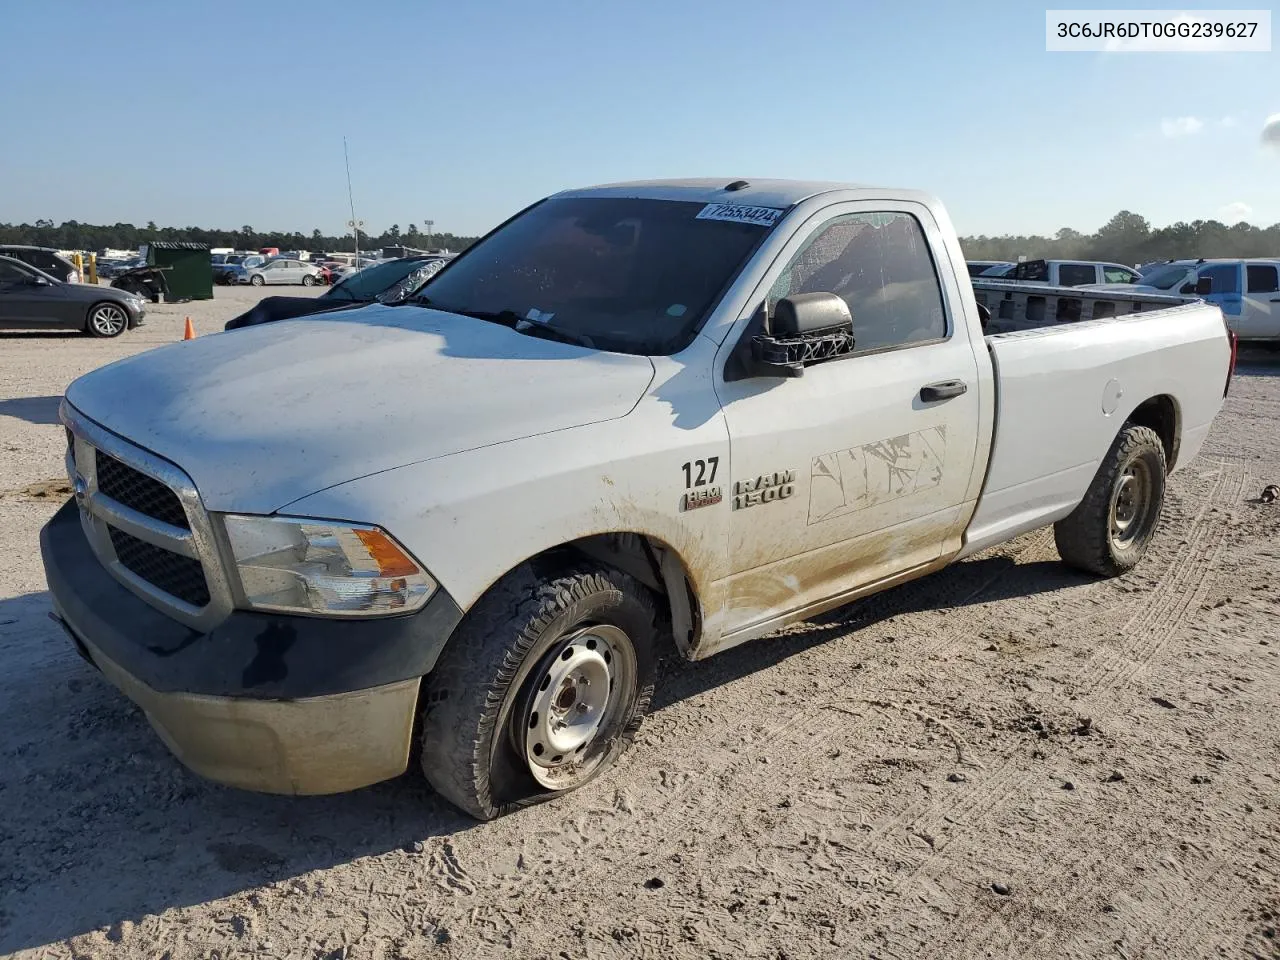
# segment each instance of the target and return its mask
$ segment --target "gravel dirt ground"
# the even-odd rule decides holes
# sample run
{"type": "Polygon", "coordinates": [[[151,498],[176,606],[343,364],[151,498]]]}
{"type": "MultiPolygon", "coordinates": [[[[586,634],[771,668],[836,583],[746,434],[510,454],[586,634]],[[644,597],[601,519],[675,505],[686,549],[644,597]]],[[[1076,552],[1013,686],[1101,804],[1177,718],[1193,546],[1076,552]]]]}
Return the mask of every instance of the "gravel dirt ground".
{"type": "Polygon", "coordinates": [[[617,772],[562,801],[478,826],[433,796],[417,774],[341,797],[295,799],[248,794],[206,783],[174,762],[138,712],[82,662],[50,620],[37,543],[38,529],[65,497],[57,399],[72,378],[112,359],[180,338],[184,315],[209,334],[261,293],[218,288],[213,302],[153,307],[147,326],[106,343],[77,336],[0,334],[0,533],[9,555],[0,568],[0,954],[34,957],[224,958],[246,954],[300,958],[488,957],[577,958],[1026,957],[1280,957],[1280,506],[1258,502],[1264,485],[1280,481],[1280,355],[1249,353],[1203,455],[1172,480],[1160,534],[1138,570],[1116,581],[1091,580],[1059,565],[1050,531],[1037,532],[927,578],[698,664],[663,662],[654,713],[617,772]]]}

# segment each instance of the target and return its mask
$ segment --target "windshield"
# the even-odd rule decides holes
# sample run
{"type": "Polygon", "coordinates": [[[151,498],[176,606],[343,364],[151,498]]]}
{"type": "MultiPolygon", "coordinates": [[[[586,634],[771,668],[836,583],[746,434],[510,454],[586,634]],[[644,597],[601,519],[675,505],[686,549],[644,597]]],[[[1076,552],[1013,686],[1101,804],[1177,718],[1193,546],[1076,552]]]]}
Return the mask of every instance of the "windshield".
{"type": "Polygon", "coordinates": [[[981,273],[980,276],[985,277],[1003,277],[1014,271],[1017,267],[1017,263],[1006,263],[991,267],[981,273]]]}
{"type": "Polygon", "coordinates": [[[694,202],[623,198],[563,198],[548,200],[534,206],[473,247],[432,280],[426,290],[429,306],[452,312],[523,318],[585,338],[600,349],[647,355],[668,355],[687,345],[725,288],[769,230],[769,225],[720,219],[719,206],[694,202]]]}
{"type": "Polygon", "coordinates": [[[1187,275],[1190,268],[1186,265],[1171,264],[1156,269],[1141,279],[1141,284],[1164,290],[1170,289],[1181,282],[1187,275]]]}
{"type": "Polygon", "coordinates": [[[424,261],[418,260],[397,260],[384,263],[373,264],[349,276],[333,286],[322,296],[331,298],[358,301],[373,301],[378,294],[400,282],[415,269],[423,265],[424,261]]]}

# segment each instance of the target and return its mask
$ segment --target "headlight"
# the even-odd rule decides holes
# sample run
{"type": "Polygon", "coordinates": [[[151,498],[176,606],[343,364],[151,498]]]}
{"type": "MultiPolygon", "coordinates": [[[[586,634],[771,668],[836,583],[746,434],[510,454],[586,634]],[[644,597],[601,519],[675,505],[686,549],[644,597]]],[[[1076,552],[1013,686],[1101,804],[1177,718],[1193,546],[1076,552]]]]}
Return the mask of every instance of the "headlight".
{"type": "Polygon", "coordinates": [[[252,608],[318,615],[363,617],[404,613],[419,609],[436,589],[437,584],[398,543],[378,527],[290,517],[255,517],[227,515],[223,520],[245,600],[252,608]]]}

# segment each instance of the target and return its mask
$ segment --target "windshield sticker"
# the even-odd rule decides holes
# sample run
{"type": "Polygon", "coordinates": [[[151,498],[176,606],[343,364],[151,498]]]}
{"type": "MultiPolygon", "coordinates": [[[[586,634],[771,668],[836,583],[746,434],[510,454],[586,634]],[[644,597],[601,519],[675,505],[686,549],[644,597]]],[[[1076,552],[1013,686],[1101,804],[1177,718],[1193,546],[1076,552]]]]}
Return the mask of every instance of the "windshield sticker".
{"type": "Polygon", "coordinates": [[[709,203],[696,215],[696,219],[702,219],[746,223],[763,226],[773,226],[784,212],[780,209],[760,206],[722,203],[709,203]]]}
{"type": "Polygon", "coordinates": [[[530,308],[526,315],[526,320],[536,323],[550,323],[555,316],[555,312],[542,312],[535,308],[530,308]]]}

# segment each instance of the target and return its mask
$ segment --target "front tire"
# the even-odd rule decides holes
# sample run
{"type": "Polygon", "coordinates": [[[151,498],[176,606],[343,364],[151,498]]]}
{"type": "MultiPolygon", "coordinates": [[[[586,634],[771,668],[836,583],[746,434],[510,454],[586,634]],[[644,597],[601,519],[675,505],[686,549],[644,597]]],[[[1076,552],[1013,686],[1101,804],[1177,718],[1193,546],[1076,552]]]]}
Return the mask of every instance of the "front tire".
{"type": "Polygon", "coordinates": [[[252,286],[262,286],[265,282],[264,278],[259,273],[251,276],[249,281],[252,286]]]}
{"type": "Polygon", "coordinates": [[[128,327],[128,316],[124,308],[114,303],[105,302],[96,304],[91,307],[86,320],[86,330],[93,336],[99,338],[113,338],[118,336],[128,327]]]}
{"type": "Polygon", "coordinates": [[[1071,566],[1103,576],[1117,576],[1133,568],[1144,556],[1157,527],[1165,493],[1167,463],[1163,444],[1158,435],[1149,428],[1130,424],[1124,427],[1111,446],[1083,500],[1073,512],[1054,526],[1055,541],[1062,559],[1071,566]]]}
{"type": "Polygon", "coordinates": [[[302,279],[302,285],[308,287],[314,286],[316,283],[316,278],[310,275],[305,275],[302,279]]]}
{"type": "Polygon", "coordinates": [[[439,794],[477,819],[486,820],[576,789],[606,772],[630,744],[648,708],[652,694],[659,620],[651,592],[631,577],[605,566],[586,563],[551,571],[525,563],[493,587],[468,614],[423,686],[422,765],[426,778],[439,794]]]}

